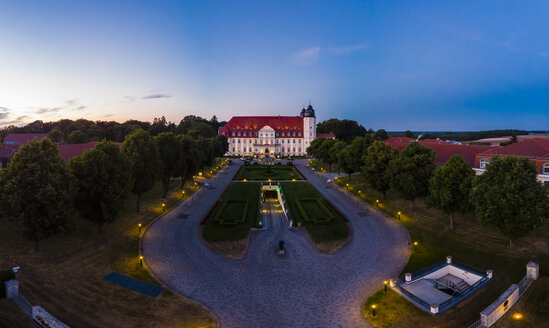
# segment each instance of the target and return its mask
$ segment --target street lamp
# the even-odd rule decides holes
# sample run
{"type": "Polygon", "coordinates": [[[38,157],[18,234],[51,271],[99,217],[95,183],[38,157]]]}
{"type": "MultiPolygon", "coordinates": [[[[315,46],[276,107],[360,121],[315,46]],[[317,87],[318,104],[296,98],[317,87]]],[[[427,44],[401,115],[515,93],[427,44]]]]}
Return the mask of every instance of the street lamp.
{"type": "Polygon", "coordinates": [[[416,240],[414,243],[414,251],[417,251],[417,247],[418,243],[416,240]]]}
{"type": "Polygon", "coordinates": [[[162,203],[162,210],[164,213],[165,209],[165,203],[162,203]]]}
{"type": "Polygon", "coordinates": [[[376,207],[380,206],[379,205],[379,200],[376,200],[376,207]]]}
{"type": "Polygon", "coordinates": [[[402,219],[401,218],[401,213],[402,212],[398,211],[398,220],[402,219]]]}
{"type": "Polygon", "coordinates": [[[140,222],[138,225],[139,233],[141,233],[141,228],[142,224],[140,222]]]}
{"type": "Polygon", "coordinates": [[[388,282],[386,279],[384,282],[384,292],[386,295],[387,291],[387,286],[388,282]]]}
{"type": "Polygon", "coordinates": [[[376,310],[376,305],[374,304],[371,306],[372,310],[372,316],[374,317],[376,316],[376,312],[375,308],[376,310]]]}
{"type": "Polygon", "coordinates": [[[513,317],[515,320],[519,320],[523,318],[523,315],[520,313],[515,313],[513,316],[513,317]]]}
{"type": "Polygon", "coordinates": [[[143,267],[143,256],[139,256],[140,262],[140,267],[143,267]]]}

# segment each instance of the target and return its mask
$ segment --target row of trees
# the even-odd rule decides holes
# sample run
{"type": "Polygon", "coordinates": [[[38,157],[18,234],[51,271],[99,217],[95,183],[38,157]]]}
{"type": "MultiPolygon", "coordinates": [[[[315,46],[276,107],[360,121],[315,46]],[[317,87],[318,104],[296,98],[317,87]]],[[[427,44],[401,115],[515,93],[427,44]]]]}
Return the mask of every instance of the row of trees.
{"type": "Polygon", "coordinates": [[[205,138],[215,137],[219,127],[225,124],[225,122],[219,122],[215,115],[209,120],[193,115],[188,115],[183,118],[179,124],[168,122],[164,116],[154,119],[152,123],[135,120],[129,120],[123,123],[119,123],[114,121],[92,121],[84,119],[73,120],[65,119],[54,122],[45,122],[38,120],[24,126],[23,127],[11,126],[0,130],[0,140],[1,142],[8,133],[47,133],[50,139],[58,143],[75,144],[84,143],[92,141],[99,141],[104,139],[116,142],[122,142],[126,136],[134,132],[139,129],[149,132],[150,136],[155,136],[163,132],[172,132],[176,134],[187,134],[194,138],[201,136],[205,138]]]}
{"type": "Polygon", "coordinates": [[[81,217],[97,224],[98,232],[107,223],[114,221],[119,215],[130,191],[137,196],[136,211],[140,210],[141,195],[153,188],[156,181],[161,180],[164,185],[164,197],[166,197],[171,178],[181,178],[181,186],[194,174],[200,170],[215,163],[215,157],[222,156],[228,149],[227,139],[222,136],[211,138],[193,138],[188,135],[177,135],[172,132],[163,132],[153,137],[146,131],[140,129],[126,137],[121,146],[111,141],[103,140],[92,149],[86,151],[80,156],[72,158],[69,164],[65,163],[58,153],[57,145],[48,138],[22,146],[5,169],[0,171],[0,204],[3,212],[17,218],[24,228],[25,235],[35,242],[35,249],[38,250],[38,242],[42,239],[70,228],[72,219],[78,211],[81,217]]]}
{"type": "Polygon", "coordinates": [[[342,141],[349,142],[356,137],[363,137],[369,135],[373,136],[377,139],[382,140],[388,139],[389,137],[388,133],[383,129],[375,131],[371,129],[367,129],[356,121],[352,120],[343,120],[332,118],[317,124],[317,133],[333,133],[337,139],[342,141]]]}
{"type": "Polygon", "coordinates": [[[384,195],[390,189],[397,191],[402,197],[410,201],[410,210],[413,211],[414,199],[425,196],[426,205],[441,210],[450,217],[450,230],[454,227],[454,216],[458,211],[463,213],[473,210],[480,221],[495,227],[512,241],[526,235],[531,231],[544,225],[549,219],[549,200],[547,191],[537,179],[537,172],[534,164],[526,158],[511,157],[495,157],[482,175],[476,177],[474,170],[458,155],[454,155],[442,166],[435,169],[434,164],[435,153],[430,149],[423,146],[416,142],[411,143],[400,152],[380,141],[358,136],[348,145],[336,141],[318,140],[307,150],[310,154],[328,163],[338,162],[341,170],[349,174],[360,171],[364,180],[370,187],[384,195]]]}

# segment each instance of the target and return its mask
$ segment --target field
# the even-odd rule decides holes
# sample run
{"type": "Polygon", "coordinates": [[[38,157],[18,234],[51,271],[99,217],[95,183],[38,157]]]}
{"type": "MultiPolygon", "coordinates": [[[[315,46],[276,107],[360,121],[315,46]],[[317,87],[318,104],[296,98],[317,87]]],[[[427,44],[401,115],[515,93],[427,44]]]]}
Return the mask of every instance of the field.
{"type": "Polygon", "coordinates": [[[257,225],[257,221],[259,217],[260,187],[260,183],[250,182],[232,182],[223,193],[213,209],[209,214],[203,230],[203,237],[207,244],[208,244],[217,251],[231,257],[240,257],[245,252],[250,228],[257,225]]]}
{"type": "MultiPolygon", "coordinates": [[[[377,302],[379,315],[372,323],[379,327],[414,327],[423,326],[462,327],[472,323],[479,319],[479,312],[499,297],[511,284],[519,282],[526,273],[525,266],[529,260],[541,261],[541,275],[549,275],[547,256],[545,253],[549,253],[549,227],[534,233],[529,237],[515,242],[515,247],[509,247],[509,240],[491,228],[481,225],[471,213],[456,216],[454,231],[449,230],[449,218],[436,209],[427,209],[422,199],[416,200],[414,213],[407,212],[408,202],[389,190],[386,197],[359,183],[361,177],[354,177],[350,184],[347,178],[337,179],[336,183],[375,207],[376,200],[380,200],[378,209],[385,212],[393,218],[398,219],[398,211],[402,212],[399,222],[409,231],[412,241],[418,241],[417,250],[413,250],[408,263],[402,273],[413,272],[444,259],[446,255],[451,255],[457,260],[479,268],[494,270],[494,278],[474,294],[453,308],[436,317],[424,316],[414,307],[405,306],[395,307],[396,302],[393,297],[386,297],[369,299],[366,303],[377,302]]],[[[527,316],[534,320],[549,320],[548,317],[541,318],[539,313],[530,310],[527,316]]],[[[547,285],[539,284],[540,288],[549,292],[547,285]]]]}
{"type": "Polygon", "coordinates": [[[303,225],[306,229],[311,239],[319,251],[327,253],[331,253],[342,247],[348,239],[349,235],[349,230],[342,217],[334,211],[318,191],[310,184],[306,182],[286,182],[281,184],[281,188],[287,203],[290,217],[294,222],[301,221],[303,225]]]}
{"type": "MultiPolygon", "coordinates": [[[[138,245],[139,240],[138,223],[142,223],[142,229],[156,217],[162,213],[162,203],[166,203],[166,210],[177,204],[183,196],[179,187],[181,181],[175,180],[171,185],[169,196],[166,200],[162,200],[163,187],[160,183],[143,196],[141,213],[135,213],[135,196],[130,196],[125,206],[126,210],[114,223],[105,226],[102,233],[96,233],[96,226],[88,221],[76,220],[73,233],[55,236],[42,241],[38,253],[31,252],[33,243],[23,238],[21,227],[15,222],[7,218],[2,218],[2,237],[0,241],[0,268],[22,267],[17,274],[22,295],[34,305],[39,305],[72,327],[216,327],[216,320],[208,310],[199,305],[165,290],[159,297],[154,298],[137,293],[104,281],[102,277],[113,271],[155,284],[158,284],[149,274],[146,268],[139,268],[138,245]]],[[[0,305],[0,324],[9,327],[26,326],[25,319],[13,312],[14,306],[4,306],[0,305]]],[[[194,184],[188,183],[185,189],[186,197],[195,190],[194,184]]]]}
{"type": "Polygon", "coordinates": [[[251,165],[247,166],[243,166],[240,170],[235,177],[235,180],[244,180],[244,179],[252,181],[266,181],[270,179],[274,181],[277,180],[302,180],[301,176],[294,167],[285,165],[262,166],[260,165],[251,165]]]}

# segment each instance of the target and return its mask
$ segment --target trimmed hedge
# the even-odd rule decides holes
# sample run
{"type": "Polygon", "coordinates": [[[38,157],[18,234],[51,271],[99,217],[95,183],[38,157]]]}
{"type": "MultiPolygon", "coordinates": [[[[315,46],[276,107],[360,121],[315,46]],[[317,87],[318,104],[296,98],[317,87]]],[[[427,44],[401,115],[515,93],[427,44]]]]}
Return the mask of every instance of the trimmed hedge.
{"type": "Polygon", "coordinates": [[[335,215],[324,205],[322,200],[318,198],[305,198],[301,199],[296,199],[294,200],[298,209],[302,215],[303,219],[309,221],[316,223],[325,223],[329,222],[334,219],[335,219],[335,215]],[[319,209],[319,212],[324,212],[325,216],[320,217],[315,217],[315,215],[319,215],[319,213],[310,213],[311,209],[305,210],[305,203],[312,203],[317,206],[317,209],[319,209]]]}
{"type": "Polygon", "coordinates": [[[249,200],[226,200],[222,201],[220,210],[217,213],[213,219],[223,225],[235,225],[244,222],[246,219],[246,215],[248,210],[249,204],[249,200]],[[232,216],[230,215],[235,213],[232,213],[231,208],[227,207],[232,204],[243,204],[243,208],[240,214],[240,217],[232,216]]]}

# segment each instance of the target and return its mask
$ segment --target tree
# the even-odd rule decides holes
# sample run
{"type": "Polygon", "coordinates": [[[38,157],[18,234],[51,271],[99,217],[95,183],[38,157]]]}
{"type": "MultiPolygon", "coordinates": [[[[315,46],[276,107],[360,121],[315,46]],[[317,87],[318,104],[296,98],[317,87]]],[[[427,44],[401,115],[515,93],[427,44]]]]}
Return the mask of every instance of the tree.
{"type": "Polygon", "coordinates": [[[67,143],[70,144],[80,144],[88,142],[88,138],[86,134],[83,132],[79,130],[73,130],[69,135],[67,139],[67,143]]]}
{"type": "Polygon", "coordinates": [[[320,147],[324,141],[329,140],[325,138],[316,138],[311,142],[309,147],[307,147],[306,151],[308,155],[316,158],[319,159],[318,151],[320,147]]]}
{"type": "Polygon", "coordinates": [[[349,176],[349,182],[351,182],[352,173],[354,173],[355,172],[352,161],[351,156],[352,155],[349,146],[344,146],[344,147],[340,149],[336,155],[338,167],[349,176]]]}
{"type": "Polygon", "coordinates": [[[160,161],[162,162],[161,169],[159,171],[159,175],[164,187],[163,198],[166,198],[169,188],[170,181],[172,177],[176,177],[181,169],[181,158],[180,143],[174,133],[170,132],[163,132],[154,137],[154,138],[159,154],[160,161]]]}
{"type": "Polygon", "coordinates": [[[183,187],[186,180],[192,177],[201,167],[202,159],[203,155],[201,151],[197,142],[189,136],[185,135],[178,135],[182,160],[180,170],[179,172],[182,180],[181,187],[183,187]]]}
{"type": "MultiPolygon", "coordinates": [[[[339,152],[347,146],[345,142],[337,140],[333,140],[335,141],[332,143],[324,143],[326,144],[331,145],[327,152],[324,152],[325,156],[326,156],[323,160],[323,161],[328,163],[330,167],[330,170],[332,170],[332,163],[337,163],[338,161],[338,156],[339,152]]],[[[342,168],[338,166],[338,173],[342,168]]]]}
{"type": "Polygon", "coordinates": [[[410,211],[413,211],[413,202],[415,198],[428,195],[429,189],[429,181],[433,173],[435,153],[430,149],[423,146],[416,142],[413,142],[404,148],[401,154],[390,162],[387,171],[390,177],[390,187],[401,193],[404,198],[410,201],[410,211]]]}
{"type": "Polygon", "coordinates": [[[542,227],[549,218],[549,204],[547,191],[537,179],[537,174],[535,166],[529,159],[510,156],[503,158],[496,156],[488,166],[483,174],[475,178],[470,197],[470,201],[474,206],[477,218],[483,223],[494,226],[503,234],[509,238],[511,247],[514,240],[525,236],[534,229],[542,227]]]}
{"type": "Polygon", "coordinates": [[[513,131],[512,134],[512,136],[508,141],[500,143],[500,146],[505,146],[519,142],[518,141],[517,135],[516,131],[513,131]]]}
{"type": "Polygon", "coordinates": [[[444,165],[435,170],[430,182],[429,190],[429,194],[426,199],[427,206],[434,207],[442,211],[450,217],[450,229],[454,230],[453,220],[455,212],[465,212],[470,209],[469,196],[473,179],[475,174],[471,167],[464,160],[460,155],[453,155],[444,165]]]}
{"type": "Polygon", "coordinates": [[[317,133],[333,133],[337,139],[347,141],[351,140],[355,137],[360,136],[365,136],[367,133],[366,129],[356,121],[352,120],[341,120],[333,118],[326,121],[321,122],[317,124],[317,133]]]}
{"type": "Polygon", "coordinates": [[[70,224],[70,218],[74,212],[73,199],[75,188],[75,180],[58,152],[57,146],[51,139],[46,138],[40,141],[32,141],[26,145],[22,146],[12,159],[2,175],[3,195],[5,202],[8,206],[10,214],[17,218],[23,227],[25,236],[34,242],[35,251],[39,250],[39,241],[45,238],[68,229],[70,224]]]}
{"type": "Polygon", "coordinates": [[[331,171],[331,164],[333,163],[332,159],[330,155],[331,148],[337,141],[333,139],[325,139],[318,148],[315,156],[316,158],[321,160],[324,162],[329,164],[331,171]]]}
{"type": "Polygon", "coordinates": [[[159,158],[158,150],[154,141],[150,134],[140,129],[127,136],[122,146],[122,150],[129,158],[132,166],[131,169],[132,179],[134,182],[132,192],[137,195],[136,210],[138,213],[140,210],[141,198],[143,193],[153,188],[156,180],[162,170],[162,164],[159,158]]]}
{"type": "Polygon", "coordinates": [[[375,134],[374,138],[377,140],[385,140],[389,138],[389,136],[385,129],[380,129],[376,131],[375,134]]]}
{"type": "Polygon", "coordinates": [[[405,131],[405,137],[412,138],[414,138],[415,137],[413,132],[409,131],[411,130],[406,130],[408,131],[405,131]]]}
{"type": "Polygon", "coordinates": [[[131,173],[131,164],[128,158],[119,148],[114,142],[104,140],[96,145],[93,149],[87,150],[80,156],[72,158],[70,162],[70,169],[78,181],[78,190],[76,198],[78,210],[83,218],[96,223],[98,232],[101,232],[103,225],[113,221],[118,217],[121,211],[128,192],[133,183],[131,173]]]}
{"type": "Polygon", "coordinates": [[[216,137],[215,146],[215,155],[216,157],[220,157],[224,156],[224,154],[228,152],[229,148],[229,146],[228,139],[223,135],[219,135],[216,137]]]}
{"type": "Polygon", "coordinates": [[[218,134],[217,133],[213,128],[212,126],[207,123],[203,122],[193,122],[187,132],[187,134],[194,138],[202,137],[205,138],[210,138],[214,137],[218,134]]]}
{"type": "Polygon", "coordinates": [[[382,193],[384,197],[390,186],[390,178],[387,172],[390,162],[398,156],[398,151],[381,141],[374,141],[363,157],[364,164],[362,167],[362,173],[365,179],[371,187],[377,191],[382,193]]]}
{"type": "MultiPolygon", "coordinates": [[[[347,155],[346,153],[347,158],[346,160],[349,166],[349,170],[353,171],[350,173],[359,172],[364,164],[364,159],[363,161],[364,156],[367,152],[368,148],[372,143],[373,139],[371,135],[367,135],[364,137],[357,137],[353,139],[350,146],[347,155]]],[[[349,177],[349,182],[351,179],[351,174],[349,177]]]]}
{"type": "Polygon", "coordinates": [[[63,138],[63,134],[59,128],[57,127],[53,129],[48,133],[48,136],[52,141],[57,143],[61,142],[63,138]]]}

